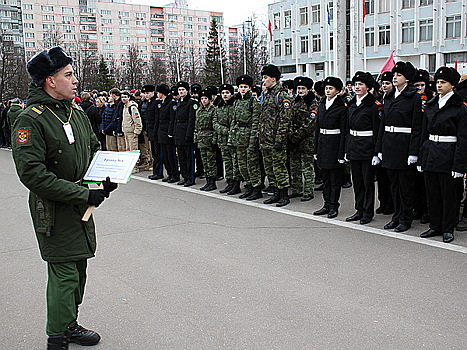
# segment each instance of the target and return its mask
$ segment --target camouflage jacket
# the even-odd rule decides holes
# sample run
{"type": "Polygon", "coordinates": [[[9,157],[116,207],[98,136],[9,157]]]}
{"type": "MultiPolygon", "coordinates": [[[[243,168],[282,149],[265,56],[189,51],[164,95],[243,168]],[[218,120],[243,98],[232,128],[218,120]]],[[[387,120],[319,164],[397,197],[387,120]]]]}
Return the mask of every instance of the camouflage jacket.
{"type": "Polygon", "coordinates": [[[290,98],[286,90],[283,89],[282,85],[279,83],[265,92],[261,108],[261,114],[259,122],[259,141],[261,148],[272,148],[275,143],[281,143],[285,147],[286,145],[291,117],[291,103],[290,98]]]}
{"type": "Polygon", "coordinates": [[[292,103],[292,115],[290,124],[289,143],[289,147],[292,149],[297,149],[303,152],[314,152],[314,139],[318,102],[312,92],[311,92],[303,98],[297,95],[292,103]]]}
{"type": "Polygon", "coordinates": [[[206,106],[200,105],[196,113],[195,125],[194,136],[194,142],[197,143],[198,148],[209,148],[216,143],[217,136],[213,126],[213,121],[215,117],[216,111],[216,107],[211,103],[206,106]]]}
{"type": "Polygon", "coordinates": [[[225,147],[228,143],[229,133],[233,119],[233,107],[234,99],[233,97],[227,101],[221,100],[216,107],[217,111],[214,118],[213,123],[214,130],[216,131],[218,140],[218,145],[221,147],[225,147]]]}
{"type": "Polygon", "coordinates": [[[257,143],[259,118],[261,111],[258,99],[254,97],[250,91],[243,96],[239,93],[236,93],[234,105],[234,119],[231,132],[232,136],[232,143],[237,147],[255,147],[257,143]]]}

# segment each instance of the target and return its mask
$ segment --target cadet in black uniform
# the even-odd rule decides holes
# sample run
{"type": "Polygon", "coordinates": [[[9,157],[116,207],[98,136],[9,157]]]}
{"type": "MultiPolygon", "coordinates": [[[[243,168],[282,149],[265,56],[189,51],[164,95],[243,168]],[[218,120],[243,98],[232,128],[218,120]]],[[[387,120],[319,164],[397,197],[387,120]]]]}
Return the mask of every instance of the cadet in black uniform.
{"type": "Polygon", "coordinates": [[[467,170],[467,105],[463,103],[462,97],[452,90],[459,83],[460,75],[454,68],[442,67],[436,71],[435,78],[439,95],[427,103],[423,121],[421,149],[419,163],[419,171],[423,171],[427,190],[427,196],[430,213],[430,229],[419,236],[424,238],[442,235],[444,242],[448,243],[454,240],[454,230],[457,220],[458,189],[467,170]]]}

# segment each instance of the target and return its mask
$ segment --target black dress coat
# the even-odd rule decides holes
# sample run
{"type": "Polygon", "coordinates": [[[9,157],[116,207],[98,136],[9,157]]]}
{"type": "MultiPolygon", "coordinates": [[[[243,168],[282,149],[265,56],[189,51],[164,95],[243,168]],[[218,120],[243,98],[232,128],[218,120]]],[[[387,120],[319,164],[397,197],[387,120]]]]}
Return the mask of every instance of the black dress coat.
{"type": "Polygon", "coordinates": [[[157,113],[156,108],[159,100],[154,96],[152,98],[148,100],[148,103],[146,111],[147,131],[149,140],[156,143],[158,142],[157,138],[157,134],[155,133],[157,129],[156,120],[157,117],[156,114],[157,113]]]}
{"type": "Polygon", "coordinates": [[[156,130],[158,142],[161,144],[174,144],[173,138],[168,138],[169,129],[171,121],[173,121],[175,117],[176,107],[176,100],[175,102],[169,94],[163,101],[159,99],[156,109],[156,122],[158,129],[156,130]]]}
{"type": "Polygon", "coordinates": [[[185,146],[192,146],[194,142],[193,140],[194,136],[195,120],[196,116],[196,112],[199,107],[199,104],[197,100],[191,98],[189,94],[187,96],[178,100],[176,106],[175,116],[169,127],[169,135],[172,135],[174,137],[174,141],[176,145],[185,146]]]}

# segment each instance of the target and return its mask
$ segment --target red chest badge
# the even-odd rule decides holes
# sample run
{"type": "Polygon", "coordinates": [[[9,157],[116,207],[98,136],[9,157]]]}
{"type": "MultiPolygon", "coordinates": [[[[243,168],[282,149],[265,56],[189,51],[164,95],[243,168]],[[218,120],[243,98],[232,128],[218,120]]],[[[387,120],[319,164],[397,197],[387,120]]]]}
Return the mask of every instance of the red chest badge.
{"type": "Polygon", "coordinates": [[[29,129],[20,129],[16,131],[16,143],[21,146],[27,145],[31,143],[30,134],[31,130],[29,129]]]}

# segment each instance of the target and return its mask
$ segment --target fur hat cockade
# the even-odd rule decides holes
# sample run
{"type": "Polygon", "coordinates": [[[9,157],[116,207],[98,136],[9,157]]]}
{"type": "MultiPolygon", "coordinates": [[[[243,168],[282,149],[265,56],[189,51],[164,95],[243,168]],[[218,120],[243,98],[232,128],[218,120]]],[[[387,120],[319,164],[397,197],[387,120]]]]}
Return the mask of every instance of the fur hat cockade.
{"type": "Polygon", "coordinates": [[[253,79],[251,76],[245,75],[241,75],[236,78],[236,85],[238,86],[242,84],[248,85],[251,88],[253,85],[253,79]]]}
{"type": "Polygon", "coordinates": [[[323,83],[325,87],[326,86],[331,86],[335,87],[338,91],[341,91],[343,88],[343,84],[342,80],[336,77],[334,77],[330,76],[325,79],[323,83]]]}
{"type": "Polygon", "coordinates": [[[459,83],[460,79],[460,75],[457,70],[451,67],[440,67],[436,72],[434,78],[436,82],[439,78],[440,79],[447,81],[452,84],[455,88],[459,83]]]}
{"type": "Polygon", "coordinates": [[[357,71],[352,79],[352,84],[354,84],[358,81],[363,83],[370,89],[374,87],[375,81],[374,77],[369,72],[357,71]]]}
{"type": "Polygon", "coordinates": [[[189,86],[188,82],[182,81],[178,81],[176,85],[177,89],[181,87],[185,88],[188,92],[190,89],[190,84],[189,86]]]}
{"type": "Polygon", "coordinates": [[[235,91],[233,86],[230,84],[223,84],[219,87],[219,91],[222,92],[223,90],[227,90],[233,95],[235,91]]]}
{"type": "Polygon", "coordinates": [[[384,72],[381,76],[381,82],[386,81],[391,82],[392,84],[393,78],[393,73],[391,71],[388,71],[384,72]]]}
{"type": "Polygon", "coordinates": [[[32,80],[37,86],[41,86],[44,82],[47,77],[53,75],[65,67],[73,62],[72,58],[66,54],[62,48],[57,46],[50,49],[46,49],[38,53],[31,58],[27,63],[27,70],[32,80]]]}
{"type": "Polygon", "coordinates": [[[417,72],[416,68],[411,64],[413,63],[400,61],[395,64],[392,70],[392,73],[398,73],[402,74],[405,78],[411,82],[413,81],[415,77],[417,72]]]}
{"type": "Polygon", "coordinates": [[[302,76],[301,76],[294,78],[294,80],[293,81],[295,89],[299,86],[303,86],[309,90],[312,89],[313,85],[313,81],[311,78],[302,76]]]}
{"type": "Polygon", "coordinates": [[[271,64],[267,64],[269,65],[264,66],[261,71],[261,76],[265,75],[268,76],[275,78],[277,79],[275,80],[279,80],[282,74],[277,66],[271,64]]]}
{"type": "MultiPolygon", "coordinates": [[[[171,92],[171,90],[167,84],[161,84],[156,87],[156,92],[160,93],[166,96],[170,94],[171,92]]],[[[178,92],[177,93],[178,95],[178,92]]]]}

